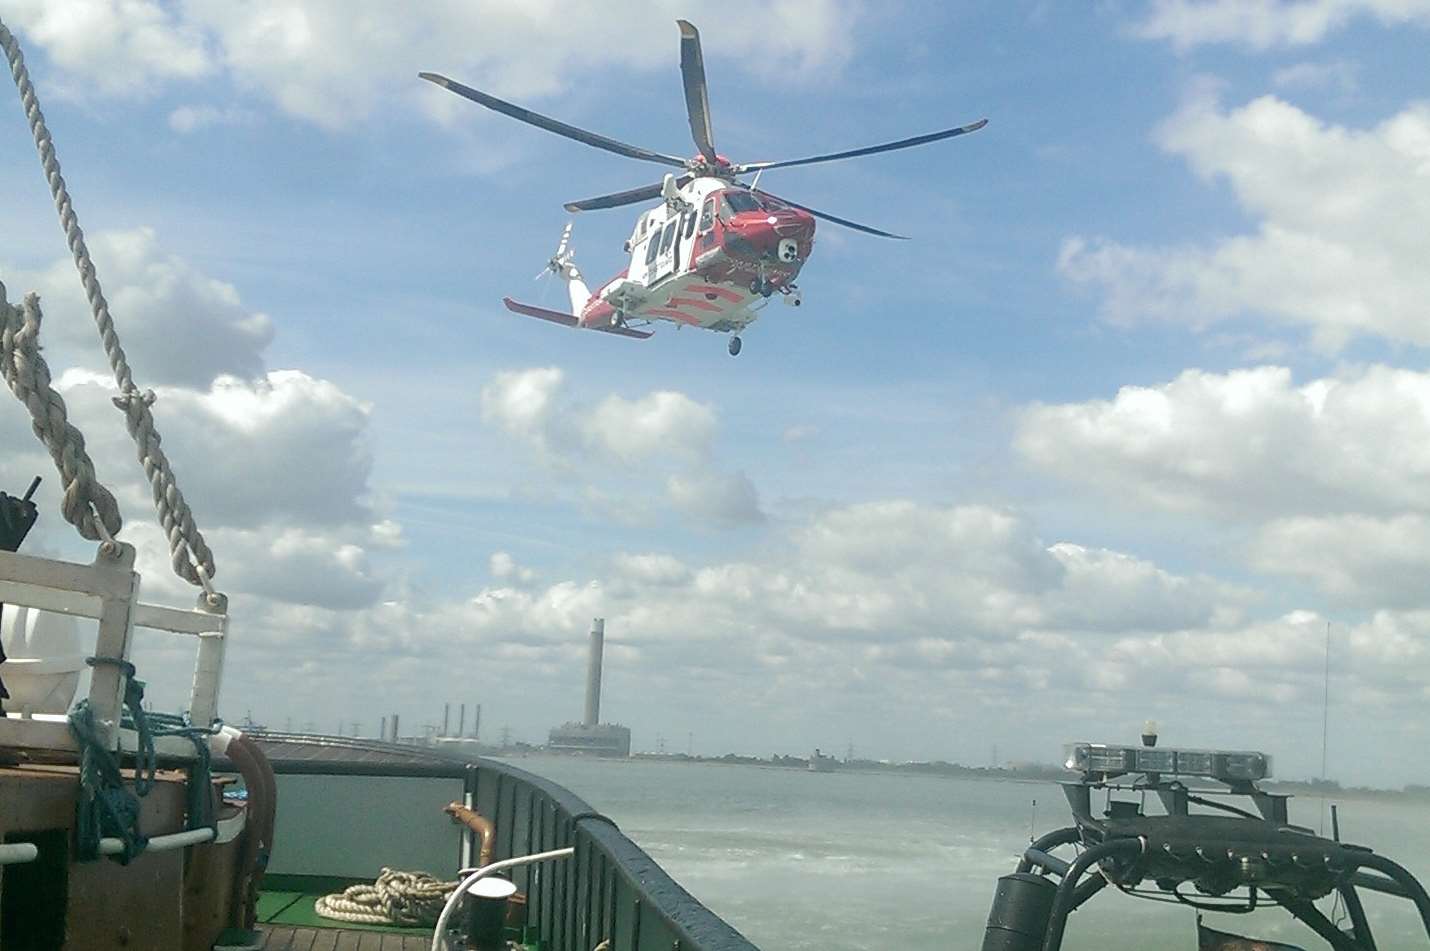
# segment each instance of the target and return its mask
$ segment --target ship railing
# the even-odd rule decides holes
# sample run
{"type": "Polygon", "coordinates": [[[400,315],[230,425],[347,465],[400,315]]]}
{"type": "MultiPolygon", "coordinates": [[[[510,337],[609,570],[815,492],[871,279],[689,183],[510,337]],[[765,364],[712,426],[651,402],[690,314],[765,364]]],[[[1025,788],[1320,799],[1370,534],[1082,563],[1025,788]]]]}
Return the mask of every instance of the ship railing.
{"type": "MultiPolygon", "coordinates": [[[[139,598],[140,576],[134,569],[135,549],[128,544],[117,543],[112,547],[101,545],[93,563],[87,565],[0,551],[0,603],[39,609],[97,621],[88,702],[109,749],[136,750],[135,732],[120,728],[134,629],[140,627],[197,638],[197,655],[188,711],[191,724],[207,729],[214,723],[221,684],[228,622],[227,602],[221,594],[212,601],[201,593],[196,609],[188,610],[142,602],[139,598]]],[[[0,719],[0,747],[79,753],[64,715],[35,714],[27,717],[12,715],[0,719]]],[[[191,740],[181,736],[154,737],[155,752],[168,758],[191,759],[196,755],[191,740]]]]}
{"type": "MultiPolygon", "coordinates": [[[[383,751],[427,753],[424,747],[333,737],[269,733],[259,734],[279,781],[279,798],[282,802],[284,776],[422,777],[458,780],[464,802],[495,824],[494,854],[497,860],[574,846],[574,857],[558,863],[541,863],[512,870],[512,879],[526,898],[526,920],[552,951],[587,951],[607,940],[610,951],[758,951],[752,943],[683,888],[613,822],[575,794],[557,784],[506,763],[485,759],[473,761],[432,751],[430,761],[405,763],[317,758],[287,758],[266,746],[267,741],[314,743],[377,755],[383,751]]],[[[457,867],[473,867],[480,845],[473,832],[457,826],[457,867]]],[[[284,844],[281,827],[275,839],[275,871],[280,864],[284,844]]],[[[369,814],[362,817],[367,825],[395,818],[369,814]]],[[[324,785],[332,795],[335,783],[324,785]]]]}

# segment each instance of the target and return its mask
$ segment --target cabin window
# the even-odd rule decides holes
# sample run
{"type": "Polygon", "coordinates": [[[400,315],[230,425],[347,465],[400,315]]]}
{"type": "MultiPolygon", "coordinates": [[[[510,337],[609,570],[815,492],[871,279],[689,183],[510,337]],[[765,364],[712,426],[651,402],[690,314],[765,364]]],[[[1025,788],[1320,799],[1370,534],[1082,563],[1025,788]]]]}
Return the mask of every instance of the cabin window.
{"type": "Polygon", "coordinates": [[[696,223],[696,216],[692,210],[684,214],[683,219],[684,225],[682,233],[684,239],[689,240],[694,234],[696,223]]]}
{"type": "Polygon", "coordinates": [[[724,193],[725,204],[735,213],[761,210],[762,206],[758,199],[750,192],[730,190],[724,193]]]}
{"type": "Polygon", "coordinates": [[[699,222],[699,229],[702,234],[710,230],[713,226],[715,211],[715,202],[716,200],[713,196],[705,200],[699,222]]]}
{"type": "Polygon", "coordinates": [[[651,234],[649,238],[645,260],[647,266],[652,265],[656,258],[660,243],[660,237],[658,232],[651,234]]]}
{"type": "Polygon", "coordinates": [[[678,220],[669,223],[666,227],[660,241],[660,252],[662,255],[668,252],[671,248],[674,242],[679,226],[678,220]]]}

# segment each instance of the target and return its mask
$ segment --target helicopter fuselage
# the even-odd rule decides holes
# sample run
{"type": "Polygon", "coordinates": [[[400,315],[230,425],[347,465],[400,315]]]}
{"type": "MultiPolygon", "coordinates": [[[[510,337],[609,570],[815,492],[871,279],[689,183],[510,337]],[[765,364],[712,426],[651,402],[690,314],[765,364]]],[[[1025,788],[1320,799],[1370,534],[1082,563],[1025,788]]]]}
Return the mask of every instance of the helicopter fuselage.
{"type": "Polygon", "coordinates": [[[700,177],[671,192],[671,197],[640,215],[626,245],[631,257],[628,267],[593,293],[579,315],[580,327],[595,328],[637,320],[661,320],[723,332],[737,332],[753,321],[766,301],[777,292],[795,304],[799,299],[794,281],[812,251],[816,220],[809,213],[716,177],[700,177]]]}

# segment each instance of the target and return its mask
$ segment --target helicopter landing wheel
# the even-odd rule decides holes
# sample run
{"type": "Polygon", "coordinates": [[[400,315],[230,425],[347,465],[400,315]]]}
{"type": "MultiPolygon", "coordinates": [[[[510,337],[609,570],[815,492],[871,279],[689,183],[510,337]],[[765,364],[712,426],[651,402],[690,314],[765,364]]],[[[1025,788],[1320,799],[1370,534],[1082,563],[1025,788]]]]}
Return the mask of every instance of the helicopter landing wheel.
{"type": "Polygon", "coordinates": [[[736,356],[741,352],[742,342],[740,337],[737,335],[731,337],[728,343],[728,351],[731,356],[736,356]]]}

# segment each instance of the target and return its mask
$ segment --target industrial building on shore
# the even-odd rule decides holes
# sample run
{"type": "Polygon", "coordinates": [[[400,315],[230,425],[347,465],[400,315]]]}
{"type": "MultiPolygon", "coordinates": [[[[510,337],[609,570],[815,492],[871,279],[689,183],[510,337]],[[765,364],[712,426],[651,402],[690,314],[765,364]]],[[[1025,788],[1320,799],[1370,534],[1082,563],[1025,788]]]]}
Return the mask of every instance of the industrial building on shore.
{"type": "Polygon", "coordinates": [[[631,734],[629,728],[616,724],[604,724],[600,722],[600,701],[604,639],[604,618],[594,618],[590,634],[590,639],[584,717],[581,722],[569,722],[550,730],[547,749],[551,752],[609,757],[626,757],[630,756],[631,734]]]}

